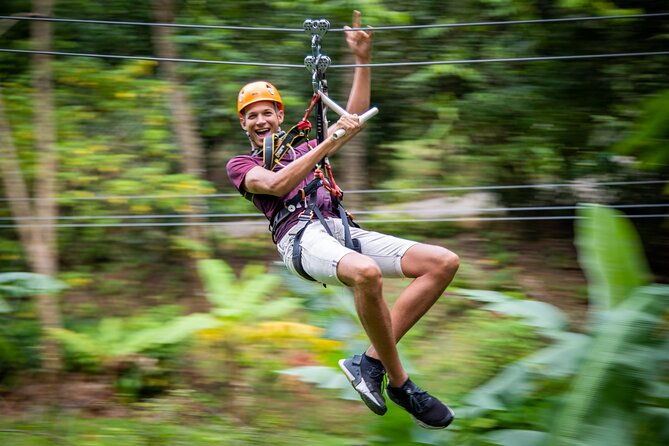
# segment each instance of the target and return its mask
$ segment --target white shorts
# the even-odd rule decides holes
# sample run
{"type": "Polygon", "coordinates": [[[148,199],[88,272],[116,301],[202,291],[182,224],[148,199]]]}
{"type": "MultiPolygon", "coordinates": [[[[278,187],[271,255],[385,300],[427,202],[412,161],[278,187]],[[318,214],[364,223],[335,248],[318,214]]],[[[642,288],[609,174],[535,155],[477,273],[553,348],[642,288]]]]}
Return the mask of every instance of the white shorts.
{"type": "MultiPolygon", "coordinates": [[[[318,220],[312,221],[306,228],[301,240],[302,252],[302,267],[308,274],[319,282],[334,285],[344,285],[337,276],[337,266],[342,257],[354,251],[344,246],[344,228],[341,220],[337,218],[327,218],[325,220],[332,233],[333,237],[328,234],[322,223],[318,220]]],[[[361,246],[361,254],[368,256],[376,262],[384,277],[405,277],[401,268],[401,259],[408,249],[419,242],[407,240],[373,231],[369,231],[354,227],[350,227],[351,237],[359,239],[361,246]]],[[[303,227],[304,223],[300,222],[287,233],[277,244],[278,251],[289,270],[301,278],[294,267],[292,260],[294,240],[297,232],[303,227]]]]}

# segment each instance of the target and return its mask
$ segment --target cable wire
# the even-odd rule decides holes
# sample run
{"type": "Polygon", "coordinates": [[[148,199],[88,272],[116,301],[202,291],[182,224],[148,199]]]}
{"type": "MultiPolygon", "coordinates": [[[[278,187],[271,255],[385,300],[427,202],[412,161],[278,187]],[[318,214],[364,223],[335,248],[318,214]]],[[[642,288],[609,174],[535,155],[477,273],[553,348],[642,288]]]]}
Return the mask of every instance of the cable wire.
{"type": "Polygon", "coordinates": [[[34,54],[61,56],[86,57],[97,58],[123,59],[136,60],[142,60],[164,62],[198,63],[205,64],[234,65],[285,68],[304,68],[303,64],[268,63],[260,62],[228,61],[205,59],[169,58],[146,56],[136,56],[88,53],[78,53],[55,51],[47,51],[29,50],[0,48],[0,52],[11,53],[34,54]]]}
{"type": "Polygon", "coordinates": [[[531,57],[509,58],[477,59],[452,60],[434,61],[400,62],[373,63],[363,64],[332,64],[330,68],[380,67],[422,66],[431,65],[465,64],[484,63],[515,62],[526,62],[556,60],[600,59],[605,58],[639,57],[669,55],[669,51],[655,51],[653,52],[615,53],[605,54],[568,55],[558,56],[537,56],[531,57]]]}
{"type": "MultiPolygon", "coordinates": [[[[167,222],[163,223],[157,222],[135,223],[93,223],[53,224],[30,224],[8,225],[0,225],[0,228],[7,228],[30,227],[34,228],[43,227],[69,228],[102,227],[168,227],[201,226],[268,225],[266,221],[235,221],[233,222],[167,222]]],[[[424,223],[447,222],[472,221],[524,221],[547,220],[574,220],[588,218],[574,215],[562,215],[560,216],[536,216],[514,217],[461,217],[426,219],[385,219],[363,220],[355,220],[359,223],[365,224],[386,223],[424,223]]],[[[634,218],[664,218],[669,217],[669,214],[635,214],[633,215],[622,215],[619,217],[634,218]]]]}
{"type": "MultiPolygon", "coordinates": [[[[4,220],[23,221],[72,220],[119,219],[157,219],[180,218],[243,218],[264,217],[260,213],[212,213],[196,214],[153,214],[139,215],[135,214],[129,215],[86,215],[43,217],[0,217],[0,221],[4,220]]],[[[544,206],[477,208],[466,208],[467,213],[477,212],[479,213],[500,212],[554,211],[583,209],[582,205],[572,205],[570,206],[544,206]]],[[[412,214],[426,214],[443,213],[444,209],[426,209],[422,210],[412,209],[378,209],[369,211],[350,211],[355,215],[412,214]]],[[[608,204],[609,207],[619,209],[636,209],[669,207],[669,203],[654,203],[652,204],[608,204]]]]}
{"type": "Polygon", "coordinates": [[[347,194],[369,194],[408,192],[431,192],[454,191],[496,190],[517,189],[540,188],[551,188],[572,187],[581,185],[592,186],[616,186],[639,185],[669,184],[669,180],[641,180],[639,181],[614,181],[592,182],[588,183],[584,182],[560,183],[531,184],[527,185],[500,185],[478,186],[447,187],[437,188],[416,188],[394,189],[372,189],[354,190],[346,191],[347,194]]]}
{"type": "Polygon", "coordinates": [[[185,24],[175,23],[135,22],[137,21],[118,21],[96,20],[76,19],[45,17],[23,16],[7,16],[1,15],[0,19],[27,21],[41,21],[67,23],[98,24],[103,25],[128,26],[170,27],[174,28],[203,29],[233,30],[240,31],[260,31],[283,32],[305,32],[303,28],[258,27],[242,26],[216,25],[185,24]]]}
{"type": "MultiPolygon", "coordinates": [[[[439,28],[497,26],[528,24],[557,23],[627,19],[654,18],[667,17],[669,13],[645,13],[643,14],[597,16],[556,18],[550,19],[534,19],[502,21],[433,24],[417,25],[405,25],[373,26],[374,31],[381,30],[405,30],[439,28]]],[[[104,25],[127,26],[167,27],[193,29],[211,29],[245,31],[260,31],[300,33],[305,32],[304,28],[257,27],[222,25],[207,25],[172,23],[161,23],[125,21],[91,20],[48,17],[22,16],[10,16],[0,15],[0,19],[26,21],[44,21],[66,23],[99,24],[104,25]]],[[[346,28],[331,28],[329,32],[340,32],[347,31],[346,28]]],[[[369,30],[369,28],[349,28],[348,30],[369,30]]]]}
{"type": "MultiPolygon", "coordinates": [[[[363,189],[346,191],[346,195],[355,194],[407,193],[426,192],[502,190],[515,189],[542,188],[548,189],[553,188],[572,187],[583,185],[591,187],[598,186],[619,186],[648,185],[669,184],[669,180],[639,180],[637,181],[613,181],[591,182],[553,183],[549,183],[522,185],[501,185],[423,188],[385,189],[363,189]]],[[[97,195],[93,196],[44,198],[40,197],[30,197],[18,199],[0,198],[0,202],[21,201],[58,201],[81,200],[115,200],[193,198],[237,198],[241,196],[237,193],[223,193],[221,194],[194,194],[172,195],[97,195]]]]}
{"type": "MultiPolygon", "coordinates": [[[[669,55],[669,51],[656,51],[652,52],[615,53],[605,54],[570,55],[556,56],[544,56],[513,58],[476,59],[429,61],[403,62],[370,63],[366,64],[333,64],[329,68],[384,67],[442,65],[457,64],[526,62],[556,60],[575,60],[632,57],[640,57],[669,55]]],[[[169,58],[146,56],[136,56],[88,53],[79,53],[55,51],[28,50],[5,48],[0,48],[0,52],[9,53],[34,54],[62,56],[139,60],[166,62],[173,62],[247,66],[283,68],[304,68],[303,64],[274,63],[239,61],[228,61],[205,59],[169,58]]]]}
{"type": "MultiPolygon", "coordinates": [[[[586,21],[643,18],[656,18],[669,16],[669,13],[650,13],[646,14],[619,15],[599,16],[577,17],[572,17],[548,19],[534,19],[503,21],[475,22],[463,23],[430,24],[422,25],[403,25],[381,26],[373,26],[373,31],[382,30],[405,30],[437,28],[472,27],[510,25],[550,23],[558,23],[586,21]]],[[[336,32],[347,31],[347,28],[335,28],[328,31],[336,32]]],[[[350,30],[360,30],[369,31],[369,28],[350,28],[350,30]]]]}

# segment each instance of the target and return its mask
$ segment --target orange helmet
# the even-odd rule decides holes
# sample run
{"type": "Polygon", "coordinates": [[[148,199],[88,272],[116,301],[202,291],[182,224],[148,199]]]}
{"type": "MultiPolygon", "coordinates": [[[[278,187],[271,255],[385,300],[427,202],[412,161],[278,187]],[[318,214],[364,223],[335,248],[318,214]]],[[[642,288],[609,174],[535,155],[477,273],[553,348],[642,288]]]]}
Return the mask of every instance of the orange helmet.
{"type": "Polygon", "coordinates": [[[278,91],[271,83],[264,81],[257,81],[245,85],[240,91],[238,96],[237,107],[240,117],[243,117],[242,110],[247,106],[253,103],[261,101],[271,101],[277,103],[280,110],[283,111],[284,107],[283,103],[278,91]]]}

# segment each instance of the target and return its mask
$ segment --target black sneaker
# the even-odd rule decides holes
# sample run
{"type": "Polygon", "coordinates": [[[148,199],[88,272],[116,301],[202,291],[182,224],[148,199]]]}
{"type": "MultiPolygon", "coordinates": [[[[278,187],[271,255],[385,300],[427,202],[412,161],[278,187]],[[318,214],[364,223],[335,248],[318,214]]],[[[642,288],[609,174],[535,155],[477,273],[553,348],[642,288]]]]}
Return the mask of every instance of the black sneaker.
{"type": "Polygon", "coordinates": [[[342,359],[338,362],[339,366],[346,375],[353,387],[360,395],[363,401],[371,411],[379,415],[384,415],[388,409],[383,394],[383,390],[385,370],[380,363],[376,364],[368,359],[363,355],[354,355],[352,358],[342,359]]]}
{"type": "Polygon", "coordinates": [[[440,429],[445,428],[450,425],[454,418],[454,413],[451,409],[436,398],[430,395],[408,379],[406,383],[400,388],[395,388],[388,385],[386,391],[391,400],[409,412],[417,423],[423,427],[430,429],[440,429]]]}

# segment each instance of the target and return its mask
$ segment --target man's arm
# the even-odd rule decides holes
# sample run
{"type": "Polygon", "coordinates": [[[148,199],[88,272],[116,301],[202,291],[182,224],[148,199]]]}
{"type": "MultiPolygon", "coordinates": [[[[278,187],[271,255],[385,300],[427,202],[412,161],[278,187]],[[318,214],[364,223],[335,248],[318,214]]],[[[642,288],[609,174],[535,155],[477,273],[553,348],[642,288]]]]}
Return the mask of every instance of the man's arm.
{"type": "MultiPolygon", "coordinates": [[[[361,114],[368,110],[370,106],[371,84],[371,67],[356,67],[354,73],[353,81],[346,109],[352,114],[361,114]]],[[[373,33],[370,27],[369,31],[357,30],[353,30],[349,27],[345,26],[345,34],[347,43],[351,51],[355,57],[355,64],[369,64],[371,61],[371,54],[373,33]]],[[[361,24],[359,11],[353,11],[353,28],[360,28],[361,24]]]]}
{"type": "Polygon", "coordinates": [[[331,136],[304,155],[277,172],[270,171],[260,166],[253,167],[245,176],[243,186],[246,191],[251,193],[272,195],[282,197],[292,190],[307,177],[314,167],[324,156],[337,150],[354,136],[362,129],[356,116],[346,114],[337,123],[337,128],[342,128],[346,130],[346,135],[336,140],[331,136]]]}
{"type": "MultiPolygon", "coordinates": [[[[357,116],[367,111],[370,107],[371,85],[371,67],[356,67],[346,109],[351,115],[348,116],[357,120],[357,116]]],[[[369,64],[371,61],[371,54],[373,34],[371,27],[368,31],[358,30],[353,30],[351,27],[345,26],[345,34],[347,43],[351,51],[355,57],[355,64],[369,64]]],[[[353,10],[353,28],[361,28],[361,23],[360,18],[361,14],[358,10],[353,10]]],[[[328,134],[331,135],[338,129],[340,120],[338,123],[328,129],[328,134]]],[[[330,151],[326,155],[332,155],[342,146],[338,146],[330,151]]]]}

